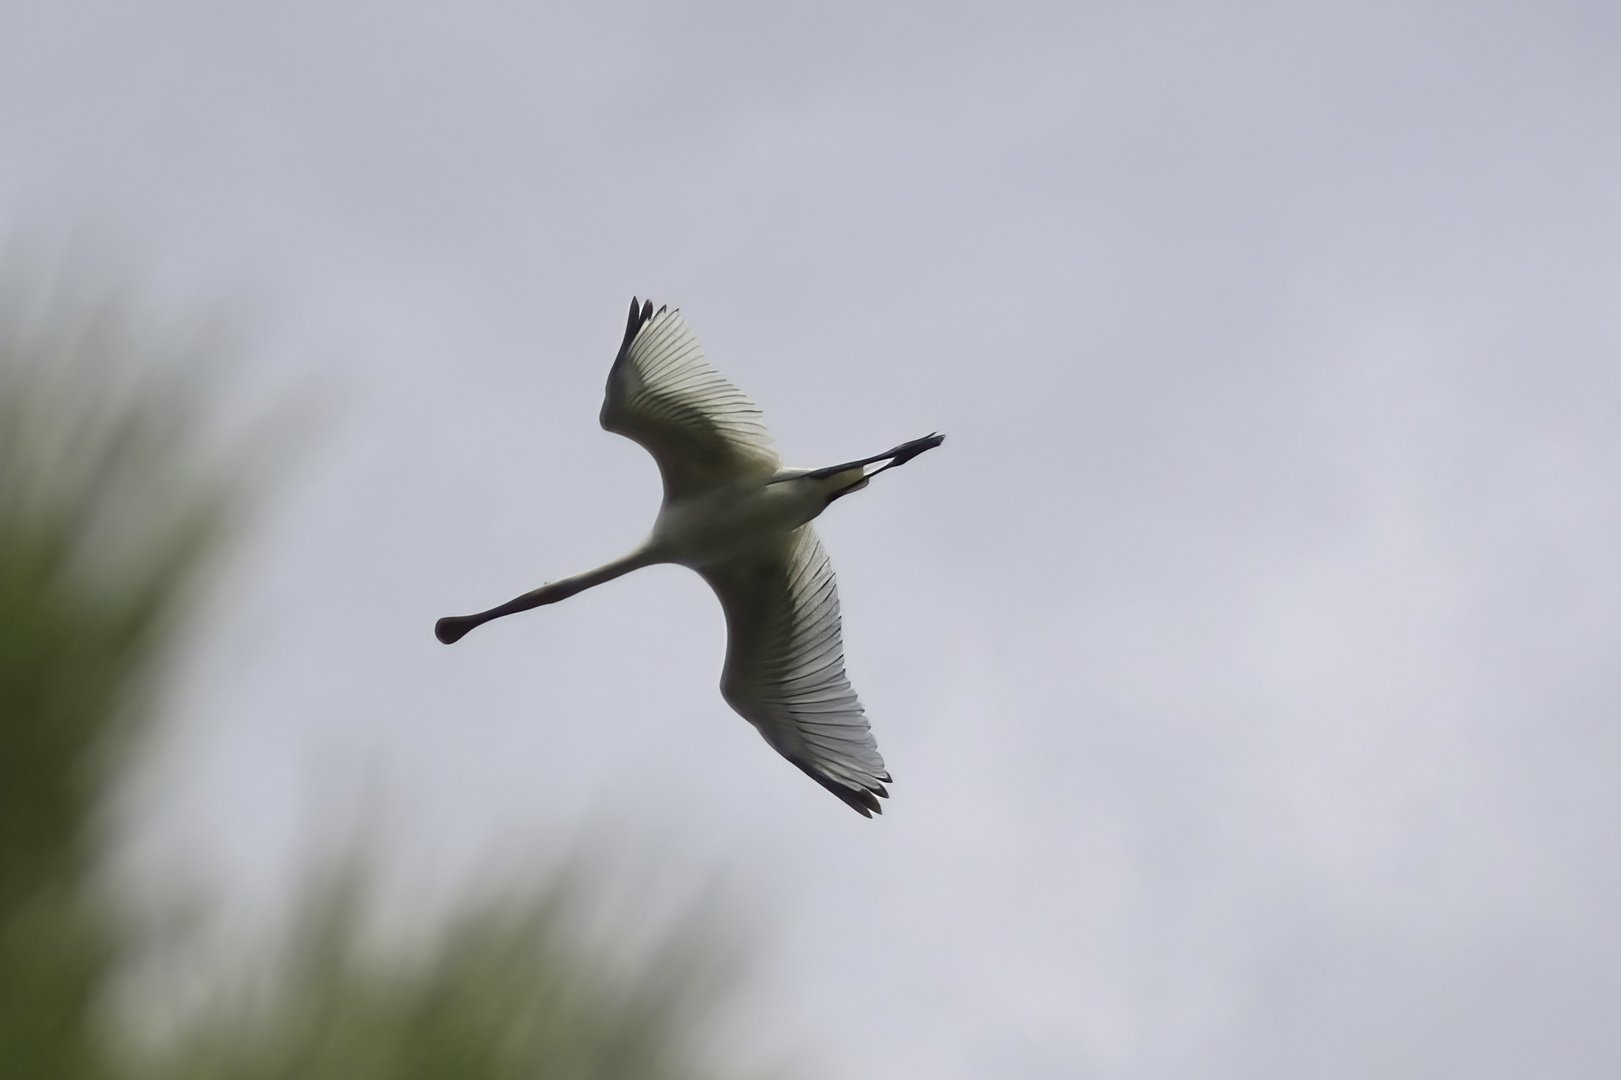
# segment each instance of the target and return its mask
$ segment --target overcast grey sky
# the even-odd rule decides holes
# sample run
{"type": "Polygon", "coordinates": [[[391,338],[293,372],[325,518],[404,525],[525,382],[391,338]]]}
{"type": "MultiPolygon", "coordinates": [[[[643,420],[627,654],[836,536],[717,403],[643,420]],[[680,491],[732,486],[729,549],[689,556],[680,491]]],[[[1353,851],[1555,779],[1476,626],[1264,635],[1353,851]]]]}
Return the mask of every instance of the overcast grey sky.
{"type": "Polygon", "coordinates": [[[755,880],[778,928],[758,999],[768,1025],[797,1037],[808,1072],[849,1078],[1608,1077],[1621,1057],[1621,861],[1621,662],[1621,9],[1609,3],[553,5],[484,3],[76,4],[0,2],[0,221],[24,237],[86,236],[116,248],[162,296],[245,311],[257,380],[321,390],[331,419],[245,557],[192,669],[148,842],[246,894],[273,888],[329,822],[360,812],[385,822],[402,877],[433,890],[477,866],[537,859],[579,824],[601,824],[755,880]],[[946,446],[834,507],[819,527],[841,573],[848,665],[897,781],[883,820],[864,822],[780,760],[719,699],[722,615],[695,574],[658,567],[442,648],[430,625],[607,559],[641,538],[658,504],[657,472],[639,448],[596,427],[602,385],[632,293],[682,307],[720,369],[761,404],[789,461],[819,466],[944,430],[946,446]]]}

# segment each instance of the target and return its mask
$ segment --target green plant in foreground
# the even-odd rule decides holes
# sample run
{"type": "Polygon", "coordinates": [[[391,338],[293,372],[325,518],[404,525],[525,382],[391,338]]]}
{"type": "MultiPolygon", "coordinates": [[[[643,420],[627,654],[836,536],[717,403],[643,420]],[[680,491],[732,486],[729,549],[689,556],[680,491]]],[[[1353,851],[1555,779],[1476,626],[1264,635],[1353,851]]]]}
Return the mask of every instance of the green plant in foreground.
{"type": "Polygon", "coordinates": [[[718,1075],[704,1060],[701,1035],[724,999],[715,941],[686,924],[637,957],[622,956],[608,937],[579,930],[588,893],[560,878],[525,900],[472,905],[430,938],[388,949],[363,946],[365,920],[352,890],[317,890],[299,900],[305,914],[272,965],[155,1040],[115,1034],[103,1004],[136,942],[126,940],[97,885],[101,851],[98,815],[130,754],[155,721],[154,694],[250,479],[206,463],[221,460],[205,434],[208,416],[189,367],[173,363],[173,338],[141,326],[126,307],[25,289],[14,281],[0,284],[0,1080],[327,1080],[434,1078],[656,1080],[718,1075]]]}
{"type": "Polygon", "coordinates": [[[195,480],[185,462],[194,406],[177,386],[137,385],[145,358],[135,352],[129,313],[110,303],[77,303],[70,318],[60,318],[49,295],[27,293],[11,284],[0,303],[0,1077],[88,1077],[102,1074],[95,1035],[96,1001],[115,960],[116,943],[92,903],[98,801],[123,728],[139,720],[140,705],[225,519],[225,490],[195,480]]]}
{"type": "Polygon", "coordinates": [[[357,903],[337,892],[312,907],[316,920],[295,933],[290,953],[266,986],[214,1011],[157,1061],[156,1075],[177,1080],[229,1077],[253,1080],[298,1076],[310,1080],[470,1078],[585,1080],[679,1080],[717,1074],[715,1067],[703,1067],[700,1036],[719,996],[721,971],[712,949],[699,935],[678,935],[672,948],[628,964],[615,963],[606,941],[587,945],[580,940],[578,902],[584,894],[564,885],[545,897],[511,905],[491,904],[466,911],[424,948],[408,951],[362,947],[357,903]]]}

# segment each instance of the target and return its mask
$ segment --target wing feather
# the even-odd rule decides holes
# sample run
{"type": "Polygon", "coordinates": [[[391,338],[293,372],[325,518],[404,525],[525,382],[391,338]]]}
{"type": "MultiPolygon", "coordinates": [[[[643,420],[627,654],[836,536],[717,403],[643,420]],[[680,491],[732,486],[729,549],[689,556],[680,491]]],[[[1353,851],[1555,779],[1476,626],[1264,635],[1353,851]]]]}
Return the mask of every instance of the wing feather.
{"type": "Polygon", "coordinates": [[[844,671],[838,594],[832,565],[811,526],[805,525],[785,535],[779,549],[699,569],[721,600],[728,624],[728,649],[721,687],[725,699],[781,754],[863,815],[881,811],[876,797],[888,795],[883,783],[890,781],[863,709],[844,671]]]}
{"type": "Polygon", "coordinates": [[[650,452],[661,470],[667,499],[685,497],[734,480],[749,477],[769,478],[781,465],[758,407],[710,365],[699,342],[679,311],[661,307],[654,313],[650,301],[640,305],[633,299],[624,342],[609,374],[600,420],[606,430],[631,438],[650,452]]]}

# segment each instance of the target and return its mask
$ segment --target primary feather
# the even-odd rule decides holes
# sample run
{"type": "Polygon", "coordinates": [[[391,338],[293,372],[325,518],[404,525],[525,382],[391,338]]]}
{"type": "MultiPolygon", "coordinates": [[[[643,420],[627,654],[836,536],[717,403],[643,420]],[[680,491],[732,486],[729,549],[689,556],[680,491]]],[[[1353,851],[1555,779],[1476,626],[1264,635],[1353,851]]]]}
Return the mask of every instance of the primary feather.
{"type": "Polygon", "coordinates": [[[600,420],[603,429],[629,437],[652,454],[664,480],[666,500],[688,497],[706,489],[744,477],[770,478],[781,466],[759,407],[709,365],[700,343],[678,310],[660,308],[654,314],[650,301],[638,308],[634,300],[625,338],[609,374],[600,420]]]}

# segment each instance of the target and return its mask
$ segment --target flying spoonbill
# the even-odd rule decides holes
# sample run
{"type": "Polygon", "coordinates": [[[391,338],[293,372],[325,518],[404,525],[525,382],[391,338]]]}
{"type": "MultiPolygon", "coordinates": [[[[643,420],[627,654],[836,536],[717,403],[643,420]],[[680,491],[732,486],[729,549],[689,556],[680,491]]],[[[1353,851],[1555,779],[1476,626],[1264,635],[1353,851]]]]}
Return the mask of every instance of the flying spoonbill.
{"type": "Polygon", "coordinates": [[[784,468],[756,405],[714,369],[680,312],[633,299],[623,342],[608,376],[600,426],[638,442],[655,458],[665,493],[651,534],[636,550],[603,566],[550,583],[478,614],[441,618],[434,627],[437,639],[449,645],[486,621],[564,599],[644,566],[673,562],[693,569],[712,586],[725,612],[729,641],[720,685],[724,698],[779,753],[862,815],[871,817],[891,780],[843,664],[840,609],[832,566],[810,523],[836,499],[866,486],[872,477],[941,444],[944,437],[934,433],[864,459],[818,469],[784,468]]]}

